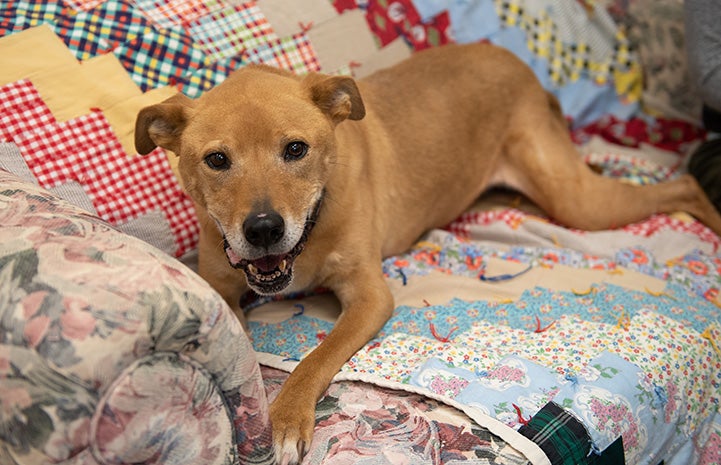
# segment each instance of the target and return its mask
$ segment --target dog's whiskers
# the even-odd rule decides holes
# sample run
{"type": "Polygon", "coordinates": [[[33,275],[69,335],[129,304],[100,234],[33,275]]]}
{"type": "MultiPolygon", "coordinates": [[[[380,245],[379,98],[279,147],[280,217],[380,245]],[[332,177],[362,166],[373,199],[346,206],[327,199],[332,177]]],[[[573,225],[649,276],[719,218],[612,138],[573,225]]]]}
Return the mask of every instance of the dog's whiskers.
{"type": "Polygon", "coordinates": [[[331,193],[326,191],[324,198],[324,202],[332,202],[336,204],[338,204],[338,202],[333,196],[331,193]]]}
{"type": "Polygon", "coordinates": [[[332,161],[328,163],[331,165],[336,165],[344,167],[350,167],[350,164],[338,162],[339,161],[332,161]]]}

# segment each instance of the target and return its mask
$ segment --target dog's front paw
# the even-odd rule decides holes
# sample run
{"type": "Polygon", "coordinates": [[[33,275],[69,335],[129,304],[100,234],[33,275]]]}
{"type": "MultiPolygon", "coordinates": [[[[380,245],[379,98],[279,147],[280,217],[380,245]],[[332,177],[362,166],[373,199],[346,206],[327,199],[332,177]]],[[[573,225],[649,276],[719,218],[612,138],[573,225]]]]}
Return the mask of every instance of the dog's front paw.
{"type": "Polygon", "coordinates": [[[310,409],[284,403],[280,397],[270,406],[270,416],[272,424],[274,449],[276,463],[282,465],[291,465],[299,463],[303,458],[311,443],[315,422],[315,416],[314,405],[310,409]]]}

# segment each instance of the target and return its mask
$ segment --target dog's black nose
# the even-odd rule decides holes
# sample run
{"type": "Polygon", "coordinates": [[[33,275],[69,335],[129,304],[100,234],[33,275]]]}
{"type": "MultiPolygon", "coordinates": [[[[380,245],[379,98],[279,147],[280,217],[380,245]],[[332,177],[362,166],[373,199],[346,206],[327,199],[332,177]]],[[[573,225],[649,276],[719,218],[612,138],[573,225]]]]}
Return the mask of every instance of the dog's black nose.
{"type": "Polygon", "coordinates": [[[243,231],[247,241],[251,244],[257,247],[263,247],[267,249],[281,240],[284,234],[284,219],[277,213],[272,211],[268,212],[253,213],[243,222],[243,231]]]}

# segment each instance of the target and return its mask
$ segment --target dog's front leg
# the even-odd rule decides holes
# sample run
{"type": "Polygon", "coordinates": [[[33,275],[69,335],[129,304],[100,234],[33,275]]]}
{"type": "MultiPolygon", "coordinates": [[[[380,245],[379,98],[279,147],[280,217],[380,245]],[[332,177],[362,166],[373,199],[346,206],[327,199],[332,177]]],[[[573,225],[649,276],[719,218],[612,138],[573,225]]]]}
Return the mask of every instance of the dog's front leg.
{"type": "Polygon", "coordinates": [[[379,265],[367,268],[371,270],[378,269],[377,274],[367,270],[365,277],[361,272],[345,276],[342,284],[331,286],[342,304],[342,312],[333,329],[319,346],[301,361],[286,381],[278,396],[270,407],[270,414],[273,430],[276,461],[283,464],[292,464],[300,461],[310,445],[315,424],[315,407],[317,402],[344,363],[377,334],[391,315],[393,308],[393,299],[380,271],[379,265]]]}

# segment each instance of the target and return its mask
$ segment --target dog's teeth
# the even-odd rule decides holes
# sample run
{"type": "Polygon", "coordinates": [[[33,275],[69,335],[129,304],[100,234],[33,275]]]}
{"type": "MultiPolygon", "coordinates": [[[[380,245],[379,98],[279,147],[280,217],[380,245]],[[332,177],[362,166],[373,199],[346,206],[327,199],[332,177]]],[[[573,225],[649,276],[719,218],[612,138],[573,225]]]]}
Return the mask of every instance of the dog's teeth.
{"type": "Polygon", "coordinates": [[[286,260],[283,260],[278,267],[273,273],[269,274],[262,273],[257,267],[251,264],[247,264],[247,269],[248,273],[254,277],[257,281],[267,282],[272,281],[282,276],[288,265],[286,260]]]}

